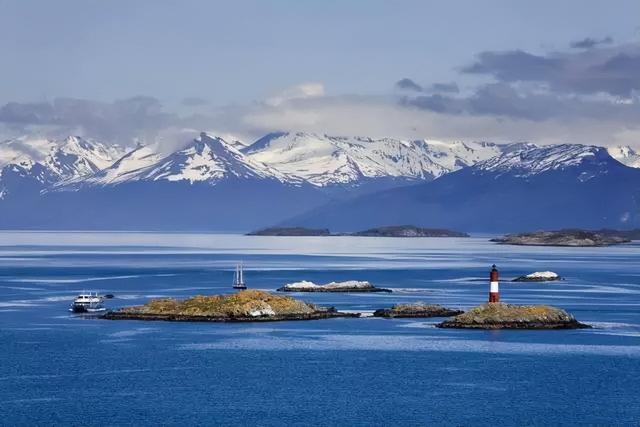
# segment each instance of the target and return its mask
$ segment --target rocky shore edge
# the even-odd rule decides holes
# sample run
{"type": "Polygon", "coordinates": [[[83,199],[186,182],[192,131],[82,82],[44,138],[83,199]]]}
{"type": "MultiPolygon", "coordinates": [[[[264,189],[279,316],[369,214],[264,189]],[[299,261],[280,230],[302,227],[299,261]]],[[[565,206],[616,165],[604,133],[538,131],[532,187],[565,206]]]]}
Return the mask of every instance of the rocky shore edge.
{"type": "Polygon", "coordinates": [[[372,317],[393,318],[420,318],[443,317],[448,317],[455,316],[465,313],[461,310],[448,308],[437,304],[430,304],[419,302],[420,303],[404,304],[397,304],[389,308],[375,310],[372,317]]]}
{"type": "Polygon", "coordinates": [[[355,318],[360,317],[360,313],[346,313],[337,311],[333,306],[327,310],[310,313],[298,314],[266,315],[256,316],[237,316],[233,317],[217,316],[188,315],[172,314],[152,314],[131,312],[111,311],[106,313],[103,318],[109,320],[132,320],[155,321],[197,322],[261,322],[282,321],[313,320],[335,318],[355,318]]]}

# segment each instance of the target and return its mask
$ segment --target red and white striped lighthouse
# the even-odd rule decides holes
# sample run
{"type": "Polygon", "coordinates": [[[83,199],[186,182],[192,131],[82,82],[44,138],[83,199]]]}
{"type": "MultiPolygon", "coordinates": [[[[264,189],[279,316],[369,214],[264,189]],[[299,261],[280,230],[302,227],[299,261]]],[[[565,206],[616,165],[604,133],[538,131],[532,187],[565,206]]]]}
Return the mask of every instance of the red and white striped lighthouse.
{"type": "Polygon", "coordinates": [[[489,303],[498,303],[500,299],[499,292],[499,274],[496,265],[494,264],[490,272],[490,284],[489,303]]]}

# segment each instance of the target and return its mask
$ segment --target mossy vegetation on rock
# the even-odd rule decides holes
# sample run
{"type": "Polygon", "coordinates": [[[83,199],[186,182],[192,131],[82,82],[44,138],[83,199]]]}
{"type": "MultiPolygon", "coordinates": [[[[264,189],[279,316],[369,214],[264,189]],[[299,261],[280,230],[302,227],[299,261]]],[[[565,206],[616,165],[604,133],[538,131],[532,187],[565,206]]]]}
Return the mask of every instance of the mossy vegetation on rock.
{"type": "Polygon", "coordinates": [[[145,313],[214,316],[227,317],[250,316],[255,312],[272,310],[275,314],[293,314],[310,313],[317,310],[315,306],[289,297],[279,296],[256,290],[246,290],[234,294],[226,295],[205,296],[199,295],[182,301],[174,299],[155,299],[142,306],[133,307],[122,309],[126,311],[132,311],[145,313]]]}
{"type": "Polygon", "coordinates": [[[571,315],[561,309],[544,305],[523,306],[499,303],[489,303],[475,308],[437,325],[438,327],[447,328],[498,329],[569,329],[590,327],[579,322],[571,315]]]}
{"type": "Polygon", "coordinates": [[[185,300],[167,299],[154,299],[144,305],[124,308],[108,313],[105,317],[109,319],[171,320],[198,321],[196,320],[217,321],[280,320],[298,320],[331,317],[346,316],[350,314],[338,313],[334,308],[324,308],[289,297],[274,295],[267,292],[255,290],[246,290],[231,295],[197,296],[185,300]]]}
{"type": "Polygon", "coordinates": [[[440,317],[448,317],[458,315],[464,312],[460,310],[447,308],[437,304],[430,304],[423,302],[415,302],[417,303],[403,304],[397,304],[388,309],[380,309],[375,311],[373,315],[374,317],[397,318],[417,318],[440,317]]]}

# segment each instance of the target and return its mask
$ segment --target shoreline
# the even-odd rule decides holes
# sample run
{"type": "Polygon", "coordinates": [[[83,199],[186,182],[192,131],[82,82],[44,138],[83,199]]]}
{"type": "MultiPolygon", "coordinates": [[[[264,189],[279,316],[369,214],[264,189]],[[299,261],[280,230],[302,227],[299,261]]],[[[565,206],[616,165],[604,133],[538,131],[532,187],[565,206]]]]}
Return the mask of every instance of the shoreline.
{"type": "Polygon", "coordinates": [[[517,330],[561,330],[584,329],[589,329],[593,327],[578,321],[573,322],[559,323],[527,322],[509,322],[490,324],[472,324],[458,323],[452,320],[453,321],[445,321],[435,325],[437,328],[446,329],[469,329],[492,330],[502,329],[517,330]]]}
{"type": "Polygon", "coordinates": [[[115,311],[111,311],[102,316],[101,319],[112,320],[128,320],[151,321],[193,322],[237,323],[256,322],[287,321],[310,320],[315,320],[335,318],[359,318],[361,313],[349,313],[334,311],[319,312],[304,314],[299,314],[268,316],[257,316],[223,317],[190,315],[160,314],[130,313],[115,311]]]}

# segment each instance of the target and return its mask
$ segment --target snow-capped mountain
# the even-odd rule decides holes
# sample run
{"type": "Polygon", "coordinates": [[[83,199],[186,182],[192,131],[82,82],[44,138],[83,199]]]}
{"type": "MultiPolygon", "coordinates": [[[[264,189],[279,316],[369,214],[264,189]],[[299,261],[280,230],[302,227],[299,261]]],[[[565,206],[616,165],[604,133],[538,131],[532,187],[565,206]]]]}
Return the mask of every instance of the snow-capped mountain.
{"type": "Polygon", "coordinates": [[[232,145],[221,138],[209,136],[205,133],[201,133],[200,137],[196,139],[186,147],[162,159],[155,164],[141,170],[129,179],[153,181],[162,180],[172,181],[205,182],[213,184],[223,179],[233,178],[238,179],[275,179],[281,182],[300,182],[300,180],[291,179],[279,171],[247,157],[232,145]]]}
{"type": "Polygon", "coordinates": [[[13,228],[114,229],[154,230],[162,229],[181,230],[245,230],[264,226],[288,216],[298,214],[327,202],[329,198],[317,188],[298,178],[290,176],[249,158],[225,140],[203,133],[184,147],[174,152],[162,155],[153,147],[137,147],[108,166],[87,176],[78,178],[74,175],[57,181],[17,203],[5,203],[0,210],[0,226],[13,228]]]}
{"type": "Polygon", "coordinates": [[[155,164],[163,158],[154,147],[140,145],[133,150],[127,153],[111,165],[82,180],[81,183],[89,185],[108,185],[126,181],[133,177],[142,170],[155,164]]]}
{"type": "Polygon", "coordinates": [[[111,146],[74,136],[70,136],[61,141],[42,139],[30,139],[24,138],[7,141],[0,143],[0,168],[9,165],[17,165],[29,170],[36,163],[44,166],[56,175],[66,178],[84,176],[88,175],[109,166],[124,153],[119,146],[111,146]]]}
{"type": "Polygon", "coordinates": [[[608,151],[611,156],[620,162],[630,167],[636,168],[640,168],[640,153],[628,146],[617,146],[613,147],[609,147],[608,151]]]}
{"type": "Polygon", "coordinates": [[[598,173],[606,173],[606,168],[594,163],[610,161],[610,157],[603,148],[594,146],[569,144],[554,145],[541,147],[530,144],[526,144],[513,151],[507,150],[501,155],[478,162],[473,169],[477,173],[492,173],[498,176],[505,174],[509,174],[515,177],[524,178],[550,171],[567,169],[589,163],[589,169],[598,173]]]}
{"type": "Polygon", "coordinates": [[[234,144],[230,143],[219,137],[211,136],[203,132],[185,147],[166,156],[161,155],[155,148],[147,146],[141,146],[128,153],[112,165],[81,181],[81,185],[114,185],[139,181],[162,181],[177,182],[182,181],[190,183],[203,182],[213,185],[226,179],[276,180],[282,183],[299,184],[303,181],[296,177],[290,177],[270,167],[249,158],[239,151],[234,144]]]}
{"type": "Polygon", "coordinates": [[[328,228],[338,231],[347,231],[389,224],[414,224],[418,226],[456,229],[464,231],[523,231],[536,229],[569,227],[578,228],[629,228],[640,226],[640,169],[627,167],[611,157],[605,148],[567,144],[555,146],[538,147],[525,145],[507,150],[501,155],[449,174],[427,183],[383,191],[328,205],[310,213],[285,221],[283,225],[290,225],[328,228]]]}
{"type": "Polygon", "coordinates": [[[462,142],[447,143],[427,140],[407,141],[392,138],[336,137],[297,132],[269,134],[247,147],[235,138],[230,141],[204,133],[180,150],[163,155],[156,146],[139,146],[125,154],[122,149],[72,136],[62,141],[38,140],[13,140],[0,145],[0,166],[12,165],[11,173],[40,182],[42,191],[66,191],[91,186],[118,185],[135,181],[206,182],[213,185],[227,179],[276,180],[280,182],[295,185],[306,183],[325,189],[334,196],[369,191],[403,185],[409,182],[427,181],[499,154],[507,146],[481,142],[466,143],[462,142]],[[343,194],[335,189],[348,191],[343,194]]]}
{"type": "Polygon", "coordinates": [[[466,143],[462,142],[448,143],[424,140],[410,141],[388,138],[376,139],[361,137],[340,137],[299,132],[295,133],[280,132],[267,135],[243,150],[250,158],[270,166],[286,174],[299,177],[319,187],[342,186],[357,186],[366,181],[379,179],[430,180],[501,153],[501,146],[491,143],[466,143]]]}
{"type": "MultiPolygon", "coordinates": [[[[443,142],[428,140],[405,141],[391,138],[337,137],[304,133],[281,133],[268,135],[249,146],[205,133],[172,152],[162,152],[154,145],[137,147],[128,151],[76,136],[57,141],[25,137],[0,143],[0,228],[168,229],[175,230],[245,230],[276,224],[291,217],[287,224],[329,227],[337,231],[392,224],[410,223],[427,227],[459,228],[464,231],[498,231],[565,226],[624,227],[639,223],[640,171],[613,159],[605,148],[568,144],[542,147],[527,143],[497,144],[486,142],[443,142]]],[[[613,152],[632,166],[635,152],[625,148],[613,152]]]]}
{"type": "Polygon", "coordinates": [[[24,138],[7,141],[0,143],[0,188],[1,198],[16,192],[22,192],[25,188],[41,190],[67,180],[76,180],[88,177],[110,165],[123,154],[123,150],[117,146],[110,146],[75,136],[71,136],[61,141],[42,139],[30,139],[24,138]],[[20,188],[21,182],[24,182],[24,188],[20,188]]]}

